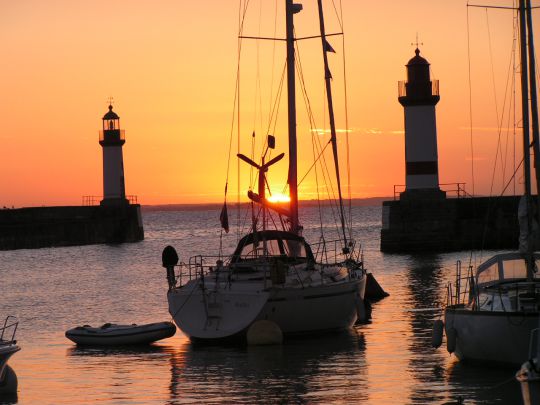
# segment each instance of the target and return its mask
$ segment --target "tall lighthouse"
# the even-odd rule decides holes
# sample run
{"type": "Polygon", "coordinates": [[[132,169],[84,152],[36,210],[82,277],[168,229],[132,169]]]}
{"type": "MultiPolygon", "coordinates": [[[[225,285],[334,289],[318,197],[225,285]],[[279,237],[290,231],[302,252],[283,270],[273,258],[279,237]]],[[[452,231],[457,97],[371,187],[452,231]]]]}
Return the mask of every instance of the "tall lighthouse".
{"type": "Polygon", "coordinates": [[[435,107],[440,99],[438,80],[430,80],[430,65],[426,59],[420,56],[420,50],[416,48],[415,55],[407,64],[407,81],[399,81],[399,103],[404,106],[405,129],[406,191],[402,193],[401,198],[423,198],[444,197],[445,193],[439,189],[436,119],[435,107]]]}
{"type": "Polygon", "coordinates": [[[103,149],[103,199],[100,205],[118,205],[127,204],[125,193],[125,185],[122,147],[125,142],[125,137],[124,130],[120,129],[120,118],[113,110],[112,104],[108,106],[109,110],[102,118],[103,124],[103,129],[100,133],[99,142],[103,149]]]}

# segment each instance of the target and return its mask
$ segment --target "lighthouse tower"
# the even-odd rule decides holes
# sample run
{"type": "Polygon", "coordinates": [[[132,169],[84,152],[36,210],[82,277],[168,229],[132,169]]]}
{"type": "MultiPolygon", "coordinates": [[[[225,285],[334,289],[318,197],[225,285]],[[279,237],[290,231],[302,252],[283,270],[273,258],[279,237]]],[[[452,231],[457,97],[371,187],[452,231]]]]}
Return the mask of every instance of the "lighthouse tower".
{"type": "Polygon", "coordinates": [[[103,149],[103,199],[100,205],[119,205],[128,204],[125,195],[125,185],[122,147],[125,142],[125,137],[124,130],[120,130],[120,118],[113,110],[112,104],[108,106],[109,110],[103,117],[103,129],[100,133],[99,142],[103,149]]]}
{"type": "Polygon", "coordinates": [[[438,80],[430,80],[430,65],[426,59],[420,56],[420,50],[416,48],[415,55],[407,64],[407,81],[399,81],[399,103],[404,106],[405,128],[406,191],[401,194],[401,199],[407,198],[444,198],[446,194],[439,189],[436,120],[435,107],[440,98],[438,80]]]}

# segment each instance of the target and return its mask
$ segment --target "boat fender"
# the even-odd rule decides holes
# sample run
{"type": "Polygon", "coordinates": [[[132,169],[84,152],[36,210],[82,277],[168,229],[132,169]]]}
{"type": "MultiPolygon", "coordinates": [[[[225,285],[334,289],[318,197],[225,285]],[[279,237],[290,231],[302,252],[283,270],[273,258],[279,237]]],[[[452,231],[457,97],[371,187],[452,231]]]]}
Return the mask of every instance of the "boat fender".
{"type": "Polygon", "coordinates": [[[433,348],[437,348],[441,346],[442,342],[443,333],[444,325],[443,321],[440,319],[434,321],[432,333],[432,346],[433,348]]]}
{"type": "Polygon", "coordinates": [[[168,245],[164,249],[162,253],[162,261],[163,267],[167,268],[167,281],[170,290],[176,286],[176,280],[174,271],[174,267],[178,264],[179,259],[178,255],[176,251],[173,246],[168,245]]]}
{"type": "Polygon", "coordinates": [[[449,353],[453,353],[455,351],[456,345],[457,336],[457,332],[455,328],[449,328],[446,330],[447,344],[447,350],[449,353]]]}
{"type": "Polygon", "coordinates": [[[248,345],[272,345],[281,344],[283,341],[283,334],[280,327],[275,322],[267,320],[258,320],[253,323],[249,328],[246,336],[248,345]]]}

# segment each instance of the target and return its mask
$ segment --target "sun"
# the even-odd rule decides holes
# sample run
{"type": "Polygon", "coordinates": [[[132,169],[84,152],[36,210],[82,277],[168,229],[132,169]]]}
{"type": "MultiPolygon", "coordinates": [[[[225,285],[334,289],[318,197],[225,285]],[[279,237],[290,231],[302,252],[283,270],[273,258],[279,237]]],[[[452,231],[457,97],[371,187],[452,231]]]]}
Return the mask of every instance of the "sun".
{"type": "Polygon", "coordinates": [[[267,200],[273,203],[279,203],[290,202],[290,198],[289,195],[284,194],[280,193],[274,193],[274,194],[268,197],[267,200]]]}

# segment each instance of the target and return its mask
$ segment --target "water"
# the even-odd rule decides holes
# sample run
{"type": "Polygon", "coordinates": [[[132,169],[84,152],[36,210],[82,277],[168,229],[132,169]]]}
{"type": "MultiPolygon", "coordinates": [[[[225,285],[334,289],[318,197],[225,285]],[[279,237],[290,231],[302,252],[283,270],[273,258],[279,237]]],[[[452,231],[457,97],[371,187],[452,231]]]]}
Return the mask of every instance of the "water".
{"type": "MultiPolygon", "coordinates": [[[[470,252],[435,255],[400,255],[379,253],[379,240],[381,211],[380,207],[353,207],[353,226],[356,236],[363,241],[366,265],[391,296],[374,305],[372,322],[345,333],[288,341],[278,347],[195,347],[179,331],[174,337],[144,349],[79,349],[64,337],[65,330],[81,324],[99,325],[106,322],[143,323],[168,320],[165,271],[161,266],[161,251],[168,243],[176,247],[183,261],[192,253],[214,254],[219,247],[218,210],[144,212],[145,238],[141,243],[112,246],[106,245],[0,252],[1,316],[11,314],[19,316],[18,342],[23,349],[9,360],[19,379],[18,397],[0,399],[0,403],[39,404],[83,404],[96,402],[120,404],[243,403],[307,403],[436,404],[453,403],[461,396],[466,404],[521,404],[519,387],[513,376],[517,369],[470,366],[462,365],[442,347],[434,350],[430,345],[432,321],[438,317],[446,294],[445,286],[453,277],[455,260],[468,261],[470,252]]],[[[316,209],[310,208],[302,212],[307,237],[317,235],[316,209]]],[[[228,252],[236,241],[232,230],[223,243],[228,252]]]]}

